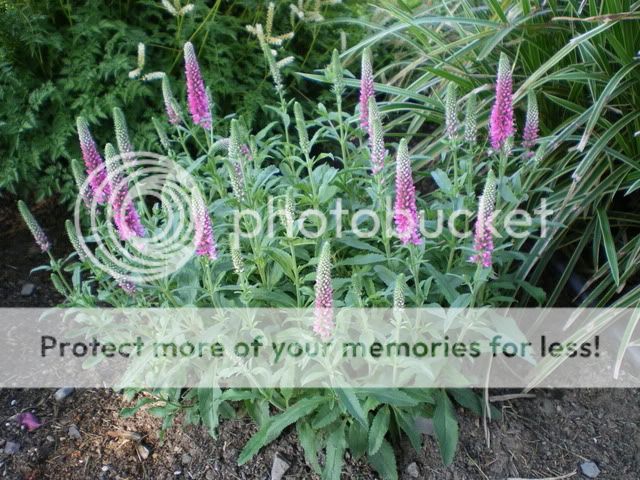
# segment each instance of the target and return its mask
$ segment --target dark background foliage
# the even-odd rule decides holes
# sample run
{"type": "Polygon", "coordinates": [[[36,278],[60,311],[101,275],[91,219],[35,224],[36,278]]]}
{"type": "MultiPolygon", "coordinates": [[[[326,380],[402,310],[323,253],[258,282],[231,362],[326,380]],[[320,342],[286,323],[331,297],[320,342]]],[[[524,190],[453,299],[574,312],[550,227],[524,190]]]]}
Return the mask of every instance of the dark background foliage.
{"type": "MultiPolygon", "coordinates": [[[[155,141],[151,116],[163,115],[160,83],[130,80],[127,73],[136,67],[137,43],[144,42],[147,50],[145,72],[164,71],[170,75],[177,99],[184,99],[182,45],[189,39],[196,46],[203,73],[213,99],[215,115],[219,117],[237,113],[250,125],[266,113],[261,106],[272,102],[273,90],[256,40],[245,29],[246,25],[264,21],[268,2],[249,0],[223,1],[194,1],[195,10],[182,17],[173,17],[158,0],[99,0],[77,1],[20,0],[0,2],[0,194],[7,191],[24,196],[28,193],[37,200],[59,193],[64,202],[74,197],[68,165],[70,159],[79,156],[74,121],[79,114],[87,117],[99,145],[112,140],[111,109],[117,105],[124,110],[136,148],[150,148],[155,141]]],[[[285,45],[286,55],[294,54],[297,60],[289,69],[311,71],[325,66],[333,48],[339,47],[341,27],[311,23],[295,23],[295,38],[285,45]]],[[[289,2],[278,2],[274,31],[279,34],[292,30],[289,2]]],[[[365,6],[360,2],[347,2],[343,5],[324,7],[325,18],[337,17],[350,8],[353,14],[365,6]]],[[[288,87],[297,94],[317,100],[320,90],[308,83],[292,80],[288,87]]],[[[349,31],[350,41],[357,40],[359,29],[349,31]]]]}

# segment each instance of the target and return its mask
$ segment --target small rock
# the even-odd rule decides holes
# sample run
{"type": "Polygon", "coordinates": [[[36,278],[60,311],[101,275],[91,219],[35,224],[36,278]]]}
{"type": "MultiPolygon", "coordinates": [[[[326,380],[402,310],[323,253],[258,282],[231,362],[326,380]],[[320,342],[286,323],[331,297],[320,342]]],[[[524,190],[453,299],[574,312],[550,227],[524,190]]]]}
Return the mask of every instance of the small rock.
{"type": "Polygon", "coordinates": [[[54,395],[54,399],[59,402],[63,401],[64,400],[72,394],[75,390],[75,388],[67,387],[63,388],[61,388],[56,391],[54,395]]]}
{"type": "Polygon", "coordinates": [[[596,463],[591,461],[587,461],[589,462],[584,462],[580,464],[580,469],[582,474],[588,478],[596,478],[600,474],[600,470],[596,463]]]}
{"type": "Polygon", "coordinates": [[[106,465],[103,465],[101,468],[102,472],[107,472],[109,469],[110,468],[106,465]]]}
{"type": "Polygon", "coordinates": [[[53,443],[55,440],[53,436],[49,435],[47,435],[46,440],[49,442],[53,443]]]}
{"type": "Polygon", "coordinates": [[[28,296],[32,295],[35,289],[35,285],[32,283],[25,283],[22,287],[21,291],[21,295],[24,296],[28,296]]]}
{"type": "Polygon", "coordinates": [[[271,472],[271,480],[281,480],[286,472],[290,467],[290,463],[279,454],[277,452],[273,461],[271,472]]]}
{"type": "Polygon", "coordinates": [[[7,441],[4,447],[4,453],[9,455],[13,455],[19,452],[20,448],[21,448],[20,444],[17,443],[12,441],[7,441]]]}
{"type": "Polygon", "coordinates": [[[69,437],[76,440],[81,438],[81,434],[77,426],[75,425],[71,425],[68,430],[68,433],[69,437]]]}
{"type": "Polygon", "coordinates": [[[11,401],[10,404],[12,406],[16,406],[17,404],[17,399],[16,401],[15,399],[11,401]]]}
{"type": "Polygon", "coordinates": [[[417,416],[415,419],[415,426],[418,431],[423,434],[431,436],[435,435],[433,423],[433,420],[425,417],[417,416]]]}
{"type": "Polygon", "coordinates": [[[408,475],[412,478],[419,478],[420,474],[420,472],[418,466],[416,462],[413,462],[407,466],[406,471],[408,475]]]}
{"type": "Polygon", "coordinates": [[[211,470],[207,470],[206,474],[205,475],[205,479],[208,480],[214,480],[215,476],[215,473],[211,470]]]}
{"type": "Polygon", "coordinates": [[[150,453],[150,449],[145,445],[141,443],[136,445],[136,450],[139,456],[142,460],[146,460],[149,457],[150,453]]]}
{"type": "Polygon", "coordinates": [[[191,457],[188,453],[184,453],[182,456],[181,461],[183,465],[187,465],[191,462],[192,458],[191,457]]]}

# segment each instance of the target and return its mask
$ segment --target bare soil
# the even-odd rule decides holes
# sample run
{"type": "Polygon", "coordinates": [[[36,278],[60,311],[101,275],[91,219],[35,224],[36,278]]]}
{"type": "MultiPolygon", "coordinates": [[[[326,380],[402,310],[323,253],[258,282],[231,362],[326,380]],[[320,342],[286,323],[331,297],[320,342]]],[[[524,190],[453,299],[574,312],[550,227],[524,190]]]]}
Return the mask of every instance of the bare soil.
{"type": "MultiPolygon", "coordinates": [[[[203,427],[187,426],[180,420],[160,439],[160,420],[144,410],[129,418],[121,418],[119,410],[128,405],[121,395],[110,390],[80,390],[61,403],[54,400],[52,390],[0,390],[0,478],[23,480],[50,479],[268,479],[275,454],[284,456],[291,465],[284,478],[291,479],[316,478],[306,465],[294,431],[288,431],[244,466],[237,467],[237,456],[256,428],[247,417],[223,421],[215,440],[203,427]],[[13,419],[17,413],[33,411],[44,423],[32,433],[20,428],[13,419]],[[146,459],[136,448],[137,442],[130,438],[137,433],[150,454],[146,459]],[[8,441],[19,445],[19,452],[5,453],[8,441]],[[70,427],[78,428],[79,438],[72,438],[70,427]]],[[[640,479],[640,392],[636,390],[554,390],[535,392],[536,398],[518,399],[498,404],[503,414],[503,419],[484,426],[482,419],[460,409],[460,442],[455,462],[451,467],[443,468],[434,438],[426,436],[423,449],[417,453],[405,442],[395,445],[401,479],[503,479],[584,478],[579,465],[590,460],[600,468],[598,479],[631,480],[640,479]]],[[[13,206],[4,200],[0,212],[0,307],[40,307],[56,305],[62,298],[50,285],[46,272],[29,273],[31,269],[45,263],[46,258],[34,247],[28,232],[11,212],[13,206]],[[20,295],[25,282],[35,283],[35,292],[29,296],[20,295]]],[[[55,240],[54,251],[62,255],[68,248],[61,228],[65,213],[46,206],[34,211],[55,240]]],[[[377,478],[368,466],[347,457],[343,478],[377,478]]]]}

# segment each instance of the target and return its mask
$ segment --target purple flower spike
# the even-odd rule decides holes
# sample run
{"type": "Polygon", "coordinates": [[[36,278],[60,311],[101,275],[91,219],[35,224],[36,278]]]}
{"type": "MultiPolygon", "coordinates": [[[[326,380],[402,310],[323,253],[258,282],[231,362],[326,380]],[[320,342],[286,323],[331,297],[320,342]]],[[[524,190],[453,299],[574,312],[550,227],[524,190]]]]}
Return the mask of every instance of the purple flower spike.
{"type": "Polygon", "coordinates": [[[527,150],[532,150],[537,141],[539,132],[539,115],[537,101],[535,94],[533,92],[529,92],[528,97],[528,104],[526,120],[523,135],[523,147],[527,150]]]}
{"type": "Polygon", "coordinates": [[[493,236],[493,218],[496,196],[496,180],[492,171],[489,171],[486,183],[481,197],[479,201],[477,216],[475,227],[474,246],[475,254],[470,257],[470,261],[481,265],[486,268],[492,267],[492,254],[494,249],[493,236]]]}
{"type": "Polygon", "coordinates": [[[421,239],[419,233],[419,222],[416,205],[415,190],[412,174],[410,159],[406,140],[402,138],[398,150],[396,164],[396,196],[394,210],[394,218],[397,232],[403,244],[411,243],[417,245],[421,243],[421,239]]]}
{"type": "Polygon", "coordinates": [[[500,150],[514,133],[514,121],[512,91],[512,78],[511,69],[508,58],[503,52],[500,58],[497,76],[496,89],[496,99],[491,113],[490,122],[490,138],[492,148],[496,151],[500,150]]]}
{"type": "Polygon", "coordinates": [[[88,127],[87,121],[82,117],[78,117],[77,122],[77,127],[82,154],[87,174],[90,178],[90,185],[93,197],[99,204],[103,204],[110,193],[105,164],[92,137],[88,127]]]}
{"type": "Polygon", "coordinates": [[[316,274],[315,295],[314,320],[313,331],[323,339],[328,339],[331,335],[334,329],[333,310],[333,293],[331,275],[331,254],[329,242],[324,242],[318,263],[316,274]]]}
{"type": "Polygon", "coordinates": [[[363,52],[362,57],[360,92],[360,123],[363,130],[369,131],[369,99],[374,97],[374,83],[371,53],[367,47],[363,52]]]}
{"type": "Polygon", "coordinates": [[[112,194],[109,197],[109,202],[118,234],[121,240],[126,241],[134,237],[143,237],[146,233],[139,216],[132,201],[129,197],[128,186],[126,179],[120,173],[122,168],[119,162],[119,157],[111,144],[107,144],[105,148],[105,154],[110,186],[112,194]]]}
{"type": "Polygon", "coordinates": [[[211,219],[203,199],[198,193],[194,193],[192,200],[192,214],[195,225],[195,243],[197,255],[207,257],[211,260],[217,259],[217,248],[213,235],[211,219]]]}
{"type": "Polygon", "coordinates": [[[143,225],[142,225],[140,217],[135,207],[130,200],[127,205],[125,216],[125,221],[128,229],[132,232],[138,237],[143,237],[146,235],[146,231],[143,225]]]}
{"type": "Polygon", "coordinates": [[[185,69],[187,86],[188,102],[190,112],[194,123],[200,125],[206,129],[210,129],[212,125],[212,120],[208,96],[205,87],[195,53],[192,42],[186,42],[184,46],[185,69]]]}
{"type": "Polygon", "coordinates": [[[17,423],[22,427],[26,427],[27,431],[31,432],[41,427],[42,425],[41,421],[39,420],[37,416],[30,412],[25,412],[17,415],[16,418],[17,423]]]}

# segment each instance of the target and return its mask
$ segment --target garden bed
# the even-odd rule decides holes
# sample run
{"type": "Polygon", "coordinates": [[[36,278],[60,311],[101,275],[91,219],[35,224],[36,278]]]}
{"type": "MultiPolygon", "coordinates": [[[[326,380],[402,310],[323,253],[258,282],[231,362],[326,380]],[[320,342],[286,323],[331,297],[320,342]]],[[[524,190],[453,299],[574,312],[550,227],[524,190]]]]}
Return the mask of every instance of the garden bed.
{"type": "MultiPolygon", "coordinates": [[[[184,426],[181,420],[167,432],[163,442],[159,437],[161,421],[143,410],[130,418],[120,418],[119,410],[128,405],[117,392],[95,389],[78,391],[61,403],[55,401],[51,390],[0,390],[0,443],[15,442],[21,449],[12,455],[0,452],[0,477],[11,479],[141,479],[193,478],[198,479],[269,479],[274,456],[282,456],[291,465],[284,478],[315,478],[306,464],[294,431],[290,430],[263,450],[251,461],[240,468],[236,463],[239,453],[256,429],[249,418],[222,421],[217,439],[212,439],[204,427],[184,426]],[[23,411],[35,411],[44,425],[33,432],[21,431],[10,418],[23,411]],[[142,460],[134,442],[123,432],[136,432],[149,450],[149,457],[142,460]],[[69,428],[77,427],[81,438],[71,438],[69,428]]],[[[555,390],[535,392],[536,397],[496,403],[502,409],[503,419],[487,425],[491,444],[487,446],[482,420],[467,411],[458,410],[461,436],[455,463],[449,467],[443,467],[435,440],[428,435],[424,449],[418,454],[406,443],[395,444],[400,478],[452,479],[549,478],[576,473],[573,478],[581,478],[580,465],[593,460],[601,471],[598,478],[620,480],[637,478],[640,471],[640,393],[636,390],[555,390]]],[[[1,263],[0,306],[41,307],[54,305],[61,299],[42,273],[28,274],[44,260],[32,246],[29,234],[14,216],[6,214],[0,229],[1,263]],[[25,297],[21,292],[24,283],[34,283],[34,293],[25,297]]],[[[67,242],[59,228],[61,215],[56,208],[45,206],[38,216],[44,220],[58,253],[64,253],[67,242]]],[[[369,467],[347,458],[342,478],[376,478],[369,467]]]]}

